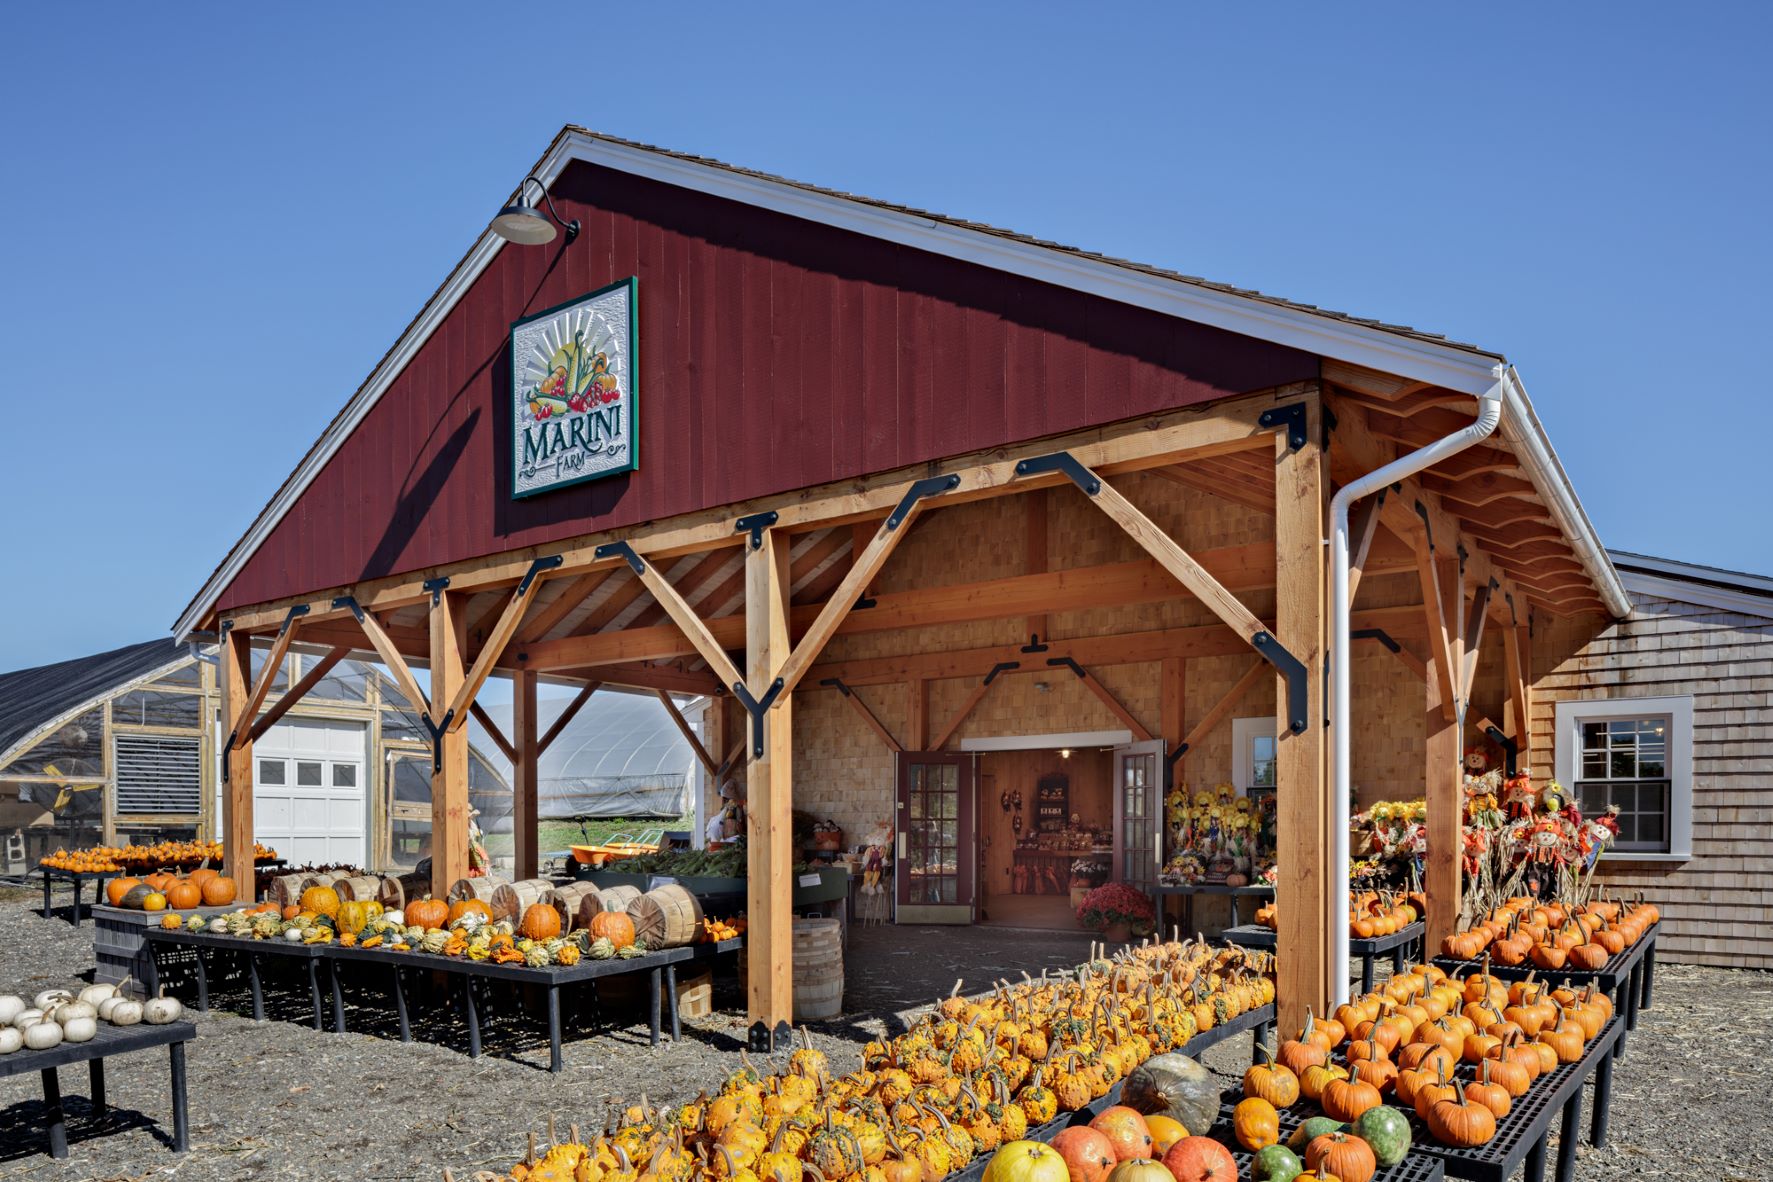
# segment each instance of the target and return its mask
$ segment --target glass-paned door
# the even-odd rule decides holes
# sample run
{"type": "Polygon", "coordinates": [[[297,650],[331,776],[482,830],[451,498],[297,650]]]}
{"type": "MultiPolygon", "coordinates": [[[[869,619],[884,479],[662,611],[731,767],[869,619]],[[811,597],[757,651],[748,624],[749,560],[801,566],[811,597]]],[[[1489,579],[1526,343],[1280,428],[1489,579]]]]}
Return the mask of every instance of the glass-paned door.
{"type": "Polygon", "coordinates": [[[1163,824],[1162,741],[1154,740],[1118,747],[1113,754],[1114,777],[1115,879],[1147,890],[1155,886],[1162,859],[1163,824]]]}
{"type": "Polygon", "coordinates": [[[975,920],[976,846],[974,798],[974,757],[962,753],[904,752],[897,755],[896,921],[903,923],[971,923],[975,920]]]}

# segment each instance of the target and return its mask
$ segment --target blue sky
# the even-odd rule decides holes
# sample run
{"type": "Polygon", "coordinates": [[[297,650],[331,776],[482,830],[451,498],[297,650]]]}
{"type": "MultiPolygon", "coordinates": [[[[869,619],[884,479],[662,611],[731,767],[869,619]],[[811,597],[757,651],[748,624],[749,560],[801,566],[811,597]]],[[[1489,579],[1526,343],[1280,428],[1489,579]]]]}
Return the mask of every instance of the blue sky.
{"type": "Polygon", "coordinates": [[[1500,348],[1514,360],[1606,544],[1726,567],[1773,573],[1764,479],[1773,138],[1762,54],[1773,30],[1766,6],[1544,5],[1094,5],[315,5],[30,6],[0,16],[0,222],[11,229],[0,272],[0,619],[0,670],[57,660],[159,635],[565,122],[970,218],[1500,348]]]}

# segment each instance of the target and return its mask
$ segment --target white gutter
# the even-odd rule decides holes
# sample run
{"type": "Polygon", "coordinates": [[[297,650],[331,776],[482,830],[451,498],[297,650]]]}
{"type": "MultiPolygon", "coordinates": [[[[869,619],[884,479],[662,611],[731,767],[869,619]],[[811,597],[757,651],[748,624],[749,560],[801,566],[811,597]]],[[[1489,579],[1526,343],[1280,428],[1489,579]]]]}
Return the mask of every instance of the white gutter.
{"type": "Polygon", "coordinates": [[[1333,684],[1331,708],[1333,744],[1331,794],[1334,871],[1330,880],[1341,888],[1329,921],[1334,936],[1332,962],[1332,1007],[1348,1000],[1350,934],[1345,912],[1349,889],[1351,744],[1350,707],[1351,692],[1349,571],[1350,565],[1349,519],[1352,504],[1482,441],[1498,429],[1508,389],[1515,388],[1512,368],[1498,364],[1492,373],[1496,384],[1479,396],[1478,418],[1470,425],[1347,484],[1335,493],[1331,503],[1332,617],[1329,655],[1333,684]]]}

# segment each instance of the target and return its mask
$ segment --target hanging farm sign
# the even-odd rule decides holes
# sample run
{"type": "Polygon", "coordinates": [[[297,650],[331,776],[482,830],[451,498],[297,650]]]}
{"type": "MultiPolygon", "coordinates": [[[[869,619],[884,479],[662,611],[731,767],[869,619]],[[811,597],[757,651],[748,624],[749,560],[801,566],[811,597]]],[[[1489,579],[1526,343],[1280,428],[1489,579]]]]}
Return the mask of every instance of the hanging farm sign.
{"type": "Polygon", "coordinates": [[[513,497],[522,497],[635,469],[637,460],[635,320],[637,280],[631,277],[572,302],[514,323],[511,332],[513,407],[512,425],[513,497]]]}

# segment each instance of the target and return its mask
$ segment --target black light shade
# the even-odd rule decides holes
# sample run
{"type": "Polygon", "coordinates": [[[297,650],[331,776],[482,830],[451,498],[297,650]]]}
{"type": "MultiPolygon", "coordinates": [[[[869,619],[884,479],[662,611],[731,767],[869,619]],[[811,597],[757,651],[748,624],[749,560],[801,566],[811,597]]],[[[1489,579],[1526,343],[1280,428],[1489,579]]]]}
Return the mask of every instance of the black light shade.
{"type": "Polygon", "coordinates": [[[492,228],[495,233],[510,242],[527,245],[536,245],[548,243],[556,237],[557,232],[554,224],[535,207],[521,204],[515,204],[503,208],[493,220],[492,228]]]}

